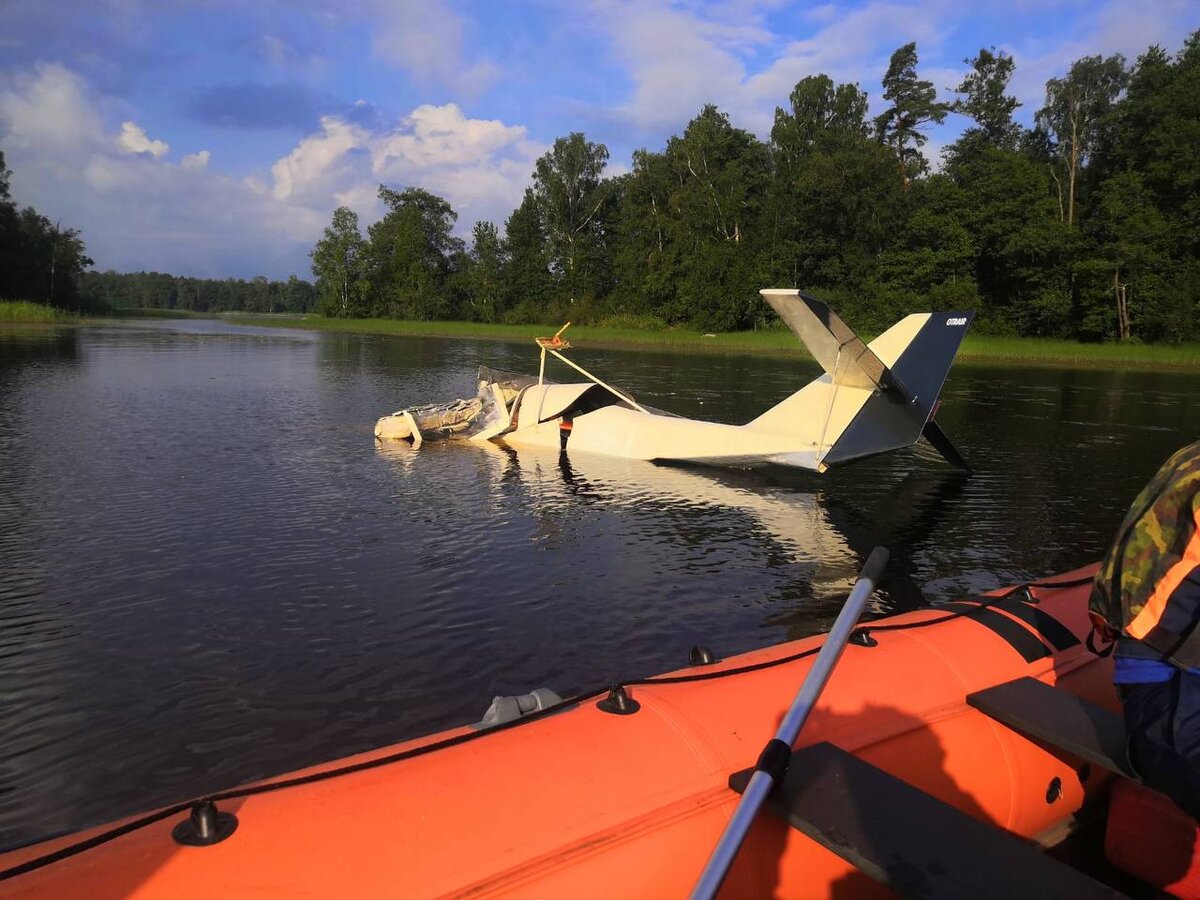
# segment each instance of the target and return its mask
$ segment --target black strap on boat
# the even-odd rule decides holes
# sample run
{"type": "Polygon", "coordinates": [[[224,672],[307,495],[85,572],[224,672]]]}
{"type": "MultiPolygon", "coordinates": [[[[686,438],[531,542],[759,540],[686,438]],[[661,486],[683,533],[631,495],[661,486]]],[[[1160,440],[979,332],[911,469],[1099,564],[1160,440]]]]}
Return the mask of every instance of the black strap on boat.
{"type": "MultiPolygon", "coordinates": [[[[216,802],[239,799],[319,782],[385,766],[469,742],[500,731],[520,727],[607,694],[611,685],[607,683],[602,687],[564,700],[560,703],[484,730],[471,730],[437,741],[363,761],[304,775],[231,790],[199,798],[216,802]]],[[[197,800],[192,799],[148,814],[54,851],[0,871],[0,882],[43,868],[190,810],[197,800]]],[[[990,597],[982,597],[977,604],[962,603],[946,615],[914,622],[870,626],[872,632],[901,631],[933,626],[964,617],[1030,588],[1057,590],[1080,586],[1093,580],[1089,577],[1055,582],[1030,582],[990,597]]],[[[736,676],[792,663],[817,654],[822,647],[816,646],[789,655],[739,667],[677,676],[659,676],[620,682],[627,687],[696,682],[736,676]]],[[[766,747],[759,763],[768,755],[766,747]]],[[[774,764],[773,756],[764,764],[774,764]]]]}
{"type": "Polygon", "coordinates": [[[1006,641],[1028,664],[1051,655],[1050,649],[1023,625],[989,607],[971,603],[957,602],[942,605],[942,608],[961,610],[968,619],[978,622],[1006,641]]]}
{"type": "Polygon", "coordinates": [[[1080,644],[1079,638],[1058,620],[1042,610],[1021,601],[1002,597],[994,606],[1020,620],[1034,629],[1041,638],[1049,643],[1057,651],[1065,650],[1080,644]]]}

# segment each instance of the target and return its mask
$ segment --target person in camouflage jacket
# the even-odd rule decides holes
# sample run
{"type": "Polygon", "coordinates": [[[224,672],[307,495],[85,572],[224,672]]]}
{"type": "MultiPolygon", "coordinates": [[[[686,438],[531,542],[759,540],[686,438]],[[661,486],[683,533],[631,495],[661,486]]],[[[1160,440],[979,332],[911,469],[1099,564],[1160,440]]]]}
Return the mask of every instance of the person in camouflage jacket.
{"type": "Polygon", "coordinates": [[[1097,573],[1089,606],[1098,633],[1116,642],[1114,680],[1124,708],[1131,764],[1148,785],[1165,793],[1196,818],[1200,820],[1200,627],[1200,467],[1200,445],[1197,441],[1172,455],[1135,499],[1097,573]]]}

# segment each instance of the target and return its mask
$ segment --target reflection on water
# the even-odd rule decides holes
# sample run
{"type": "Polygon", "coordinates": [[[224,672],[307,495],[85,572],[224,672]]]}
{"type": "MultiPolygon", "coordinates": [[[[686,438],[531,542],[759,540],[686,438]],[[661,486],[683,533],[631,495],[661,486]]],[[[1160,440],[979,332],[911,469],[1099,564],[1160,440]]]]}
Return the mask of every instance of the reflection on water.
{"type": "MultiPolygon", "coordinates": [[[[1098,556],[1133,494],[1168,453],[1195,437],[1196,374],[957,366],[950,376],[939,419],[977,470],[967,481],[924,452],[889,455],[830,473],[688,469],[492,446],[374,446],[375,417],[398,407],[470,393],[478,365],[533,371],[536,351],[522,344],[312,334],[189,320],[0,334],[0,707],[6,740],[0,748],[0,845],[86,824],[479,717],[493,696],[547,685],[562,693],[679,667],[694,642],[723,656],[827,627],[866,553],[879,542],[893,549],[893,562],[872,609],[879,614],[1076,566],[1098,556]]],[[[814,376],[808,361],[579,349],[575,358],[658,407],[719,421],[746,422],[814,376]]]]}

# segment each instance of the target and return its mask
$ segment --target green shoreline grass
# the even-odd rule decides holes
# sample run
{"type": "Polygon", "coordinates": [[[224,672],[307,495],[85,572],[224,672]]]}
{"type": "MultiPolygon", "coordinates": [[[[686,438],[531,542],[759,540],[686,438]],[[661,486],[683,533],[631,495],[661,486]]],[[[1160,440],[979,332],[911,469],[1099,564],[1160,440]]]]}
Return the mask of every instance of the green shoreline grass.
{"type": "Polygon", "coordinates": [[[185,319],[212,318],[214,314],[207,314],[184,310],[157,308],[145,308],[122,307],[114,308],[106,315],[110,318],[141,318],[164,319],[185,319]]]}
{"type": "Polygon", "coordinates": [[[212,318],[214,314],[205,314],[184,310],[148,308],[115,308],[104,314],[84,315],[51,307],[47,305],[28,301],[14,301],[0,300],[0,324],[87,324],[112,319],[140,318],[159,319],[189,319],[212,318]]]}
{"type": "Polygon", "coordinates": [[[191,319],[212,317],[190,311],[146,308],[124,308],[114,309],[103,315],[94,314],[87,316],[28,301],[10,301],[0,300],[0,324],[89,324],[110,319],[142,318],[159,319],[191,319]]]}
{"type": "MultiPolygon", "coordinates": [[[[1087,344],[1064,340],[968,335],[959,354],[959,359],[1098,366],[1130,365],[1177,368],[1200,368],[1200,345],[1165,346],[1128,344],[1087,344]]],[[[682,329],[646,330],[573,325],[564,337],[583,345],[598,347],[649,347],[659,349],[699,349],[722,352],[808,355],[791,333],[783,329],[726,333],[710,335],[682,329]]],[[[315,316],[302,317],[227,315],[221,318],[240,324],[352,333],[521,341],[531,342],[537,336],[553,334],[554,327],[542,325],[514,325],[437,321],[407,321],[384,319],[338,319],[315,316]]]]}
{"type": "MultiPolygon", "coordinates": [[[[1156,368],[1200,368],[1200,343],[1175,346],[1124,344],[1087,344],[1064,340],[968,335],[958,356],[962,361],[1011,362],[1051,365],[1112,367],[1123,365],[1156,368]]],[[[655,330],[594,326],[572,326],[565,336],[583,346],[698,350],[711,352],[807,356],[806,352],[788,330],[778,329],[714,334],[674,328],[655,330]]],[[[221,319],[239,324],[336,332],[530,342],[537,336],[552,334],[555,328],[543,325],[513,325],[444,321],[408,321],[385,319],[344,319],[289,315],[248,315],[223,313],[221,319]]],[[[0,301],[0,324],[43,325],[85,324],[98,320],[24,301],[0,301]]],[[[180,310],[128,309],[116,311],[114,318],[205,318],[203,314],[180,310]]]]}
{"type": "Polygon", "coordinates": [[[78,315],[64,311],[42,304],[25,301],[6,301],[0,300],[0,324],[69,324],[81,321],[78,315]]]}

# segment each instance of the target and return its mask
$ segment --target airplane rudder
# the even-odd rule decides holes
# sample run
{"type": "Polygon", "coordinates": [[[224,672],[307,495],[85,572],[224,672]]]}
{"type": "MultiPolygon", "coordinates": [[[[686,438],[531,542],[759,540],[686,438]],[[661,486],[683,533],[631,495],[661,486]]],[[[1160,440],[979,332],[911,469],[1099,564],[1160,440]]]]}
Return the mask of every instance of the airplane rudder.
{"type": "Polygon", "coordinates": [[[928,318],[890,368],[892,374],[903,384],[914,400],[924,411],[932,410],[967,331],[974,317],[973,311],[937,311],[928,314],[928,318]]]}

